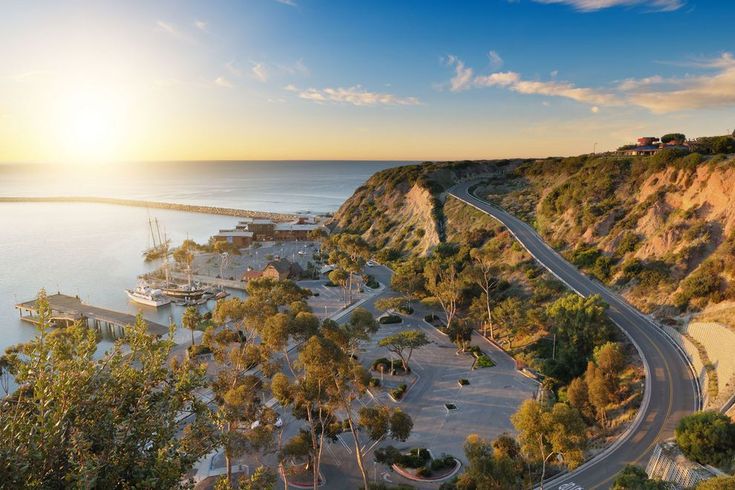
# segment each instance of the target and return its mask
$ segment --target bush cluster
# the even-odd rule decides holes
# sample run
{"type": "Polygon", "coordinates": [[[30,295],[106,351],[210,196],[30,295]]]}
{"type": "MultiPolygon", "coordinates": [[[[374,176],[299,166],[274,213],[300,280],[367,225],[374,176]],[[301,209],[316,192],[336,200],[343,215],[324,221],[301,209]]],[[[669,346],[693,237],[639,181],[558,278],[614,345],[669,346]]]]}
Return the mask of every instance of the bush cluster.
{"type": "Polygon", "coordinates": [[[396,400],[401,400],[407,390],[407,386],[404,382],[397,387],[391,391],[391,396],[396,400]]]}

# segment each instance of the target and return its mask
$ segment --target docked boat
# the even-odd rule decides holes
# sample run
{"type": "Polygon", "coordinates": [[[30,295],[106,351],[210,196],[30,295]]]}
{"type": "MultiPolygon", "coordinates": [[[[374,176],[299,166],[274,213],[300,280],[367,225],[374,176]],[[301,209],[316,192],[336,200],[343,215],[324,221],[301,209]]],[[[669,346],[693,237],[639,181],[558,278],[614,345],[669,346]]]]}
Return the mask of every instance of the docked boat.
{"type": "Polygon", "coordinates": [[[157,307],[163,306],[170,303],[171,299],[164,295],[161,290],[150,288],[149,286],[140,284],[134,290],[126,289],[125,291],[131,301],[148,306],[157,307]]]}
{"type": "Polygon", "coordinates": [[[193,299],[199,299],[205,294],[206,290],[193,284],[187,284],[183,285],[170,285],[162,289],[162,293],[170,298],[193,299]]]}

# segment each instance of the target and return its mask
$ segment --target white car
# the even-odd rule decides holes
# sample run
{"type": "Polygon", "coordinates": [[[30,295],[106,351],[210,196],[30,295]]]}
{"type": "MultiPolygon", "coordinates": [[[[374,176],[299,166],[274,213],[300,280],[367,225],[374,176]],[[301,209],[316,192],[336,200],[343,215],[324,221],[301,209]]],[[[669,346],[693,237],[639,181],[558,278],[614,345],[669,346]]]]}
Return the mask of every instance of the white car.
{"type": "MultiPolygon", "coordinates": [[[[278,417],[274,424],[273,424],[275,428],[281,428],[283,425],[283,421],[281,417],[278,417]]],[[[261,424],[260,420],[256,420],[250,425],[251,430],[254,429],[258,428],[261,424]]]]}
{"type": "Polygon", "coordinates": [[[366,263],[367,266],[369,267],[373,267],[377,265],[374,261],[370,260],[369,259],[366,263]]]}

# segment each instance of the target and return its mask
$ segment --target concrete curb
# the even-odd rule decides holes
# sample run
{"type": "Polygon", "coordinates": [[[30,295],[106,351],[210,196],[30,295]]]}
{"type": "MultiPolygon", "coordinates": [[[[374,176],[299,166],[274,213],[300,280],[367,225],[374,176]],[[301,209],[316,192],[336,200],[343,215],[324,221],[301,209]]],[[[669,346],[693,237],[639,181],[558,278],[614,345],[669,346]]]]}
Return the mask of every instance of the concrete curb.
{"type": "MultiPolygon", "coordinates": [[[[611,445],[571,472],[566,471],[544,482],[544,485],[553,485],[558,481],[567,478],[576,472],[581,471],[601,462],[610,454],[627,441],[642,422],[650,404],[651,394],[651,370],[645,355],[640,347],[625,330],[613,321],[635,346],[644,365],[645,383],[643,400],[633,421],[625,431],[611,445]]],[[[534,259],[571,290],[580,296],[585,297],[581,292],[577,290],[565,281],[536,257],[517,236],[517,235],[498,218],[471,202],[455,194],[450,193],[453,197],[490,216],[504,226],[514,238],[534,259]]],[[[695,391],[701,407],[701,392],[695,380],[695,391]]],[[[693,368],[688,358],[684,358],[693,373],[693,368]]],[[[491,203],[486,203],[492,207],[498,207],[491,203]]],[[[475,195],[470,195],[481,202],[475,195]]],[[[648,321],[651,320],[640,315],[648,321]]],[[[623,302],[626,306],[628,302],[623,302]]]]}

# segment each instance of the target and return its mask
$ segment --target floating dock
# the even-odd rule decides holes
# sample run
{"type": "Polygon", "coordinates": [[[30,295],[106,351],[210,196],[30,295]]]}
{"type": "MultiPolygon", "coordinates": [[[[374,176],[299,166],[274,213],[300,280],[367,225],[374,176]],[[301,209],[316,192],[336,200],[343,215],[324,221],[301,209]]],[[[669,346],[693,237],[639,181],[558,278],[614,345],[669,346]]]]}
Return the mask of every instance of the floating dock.
{"type": "MultiPolygon", "coordinates": [[[[120,337],[124,335],[125,327],[135,325],[136,317],[130,314],[84,304],[79,297],[58,293],[46,296],[51,312],[51,318],[57,325],[64,324],[68,325],[75,322],[80,321],[102,332],[107,331],[114,337],[120,337]]],[[[34,324],[38,323],[36,299],[14,305],[19,311],[21,320],[34,324]]],[[[149,333],[160,337],[168,333],[169,327],[145,319],[149,333]]]]}

